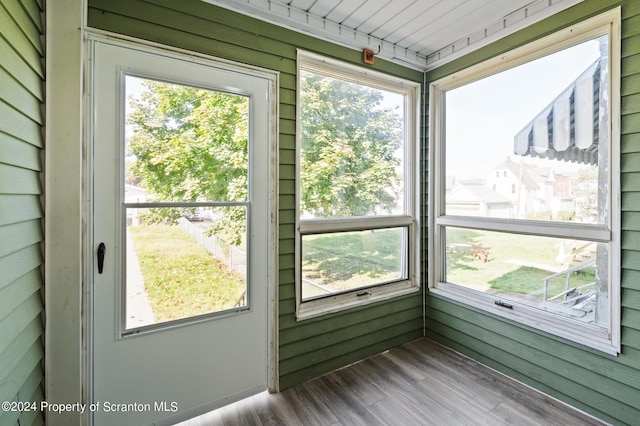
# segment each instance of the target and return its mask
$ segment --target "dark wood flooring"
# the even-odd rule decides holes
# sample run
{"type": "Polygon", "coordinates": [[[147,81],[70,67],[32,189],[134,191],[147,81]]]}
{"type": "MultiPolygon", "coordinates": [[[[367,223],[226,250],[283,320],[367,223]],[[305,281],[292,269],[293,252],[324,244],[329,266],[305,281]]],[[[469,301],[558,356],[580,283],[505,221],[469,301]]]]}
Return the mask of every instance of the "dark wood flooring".
{"type": "Polygon", "coordinates": [[[186,426],[219,425],[349,425],[519,425],[602,425],[599,421],[560,402],[492,370],[468,358],[426,339],[422,339],[304,383],[277,394],[263,393],[180,424],[186,426]]]}

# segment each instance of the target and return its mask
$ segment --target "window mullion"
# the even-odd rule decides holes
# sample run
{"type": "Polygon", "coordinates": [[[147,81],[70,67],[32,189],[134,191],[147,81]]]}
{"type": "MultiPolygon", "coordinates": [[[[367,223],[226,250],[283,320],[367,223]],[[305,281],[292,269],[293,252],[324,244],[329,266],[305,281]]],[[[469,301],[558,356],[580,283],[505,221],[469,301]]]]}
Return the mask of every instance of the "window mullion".
{"type": "Polygon", "coordinates": [[[361,217],[333,219],[317,219],[301,220],[299,226],[301,234],[312,234],[328,232],[355,231],[396,227],[401,226],[408,226],[412,224],[414,220],[411,216],[390,216],[386,217],[361,217]]]}
{"type": "Polygon", "coordinates": [[[548,222],[475,217],[453,216],[441,216],[436,219],[436,224],[440,226],[452,226],[463,228],[493,231],[513,233],[527,235],[535,235],[564,238],[587,240],[598,242],[609,242],[611,238],[611,231],[606,227],[601,225],[597,225],[562,222],[548,222]]]}

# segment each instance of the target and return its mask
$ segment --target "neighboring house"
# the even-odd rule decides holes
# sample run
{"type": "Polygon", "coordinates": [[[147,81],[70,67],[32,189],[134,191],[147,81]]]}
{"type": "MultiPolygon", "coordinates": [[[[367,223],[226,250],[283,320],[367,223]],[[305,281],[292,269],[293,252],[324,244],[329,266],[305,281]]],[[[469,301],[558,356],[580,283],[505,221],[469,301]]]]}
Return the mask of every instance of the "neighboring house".
{"type": "Polygon", "coordinates": [[[575,197],[575,189],[579,181],[576,173],[554,173],[555,181],[553,187],[553,198],[552,211],[559,212],[575,212],[576,208],[575,197]]]}
{"type": "Polygon", "coordinates": [[[566,210],[574,211],[573,188],[577,179],[572,176],[556,174],[550,167],[539,167],[533,164],[522,161],[513,161],[508,157],[492,169],[485,179],[463,180],[449,190],[446,197],[449,215],[453,210],[462,215],[464,211],[475,212],[473,215],[510,218],[531,218],[547,215],[551,218],[556,218],[559,213],[566,210]]]}
{"type": "Polygon", "coordinates": [[[129,184],[125,184],[125,202],[130,203],[141,202],[145,202],[147,199],[147,192],[145,189],[129,184]]]}
{"type": "MultiPolygon", "coordinates": [[[[142,188],[129,184],[125,184],[125,193],[124,195],[126,203],[139,203],[147,201],[147,192],[142,188]]],[[[127,209],[127,225],[138,225],[140,222],[140,209],[136,208],[131,209],[127,209]]]]}
{"type": "Polygon", "coordinates": [[[484,217],[491,217],[508,218],[512,217],[513,204],[511,200],[503,196],[491,188],[485,185],[476,183],[460,183],[449,192],[446,197],[447,214],[454,215],[466,215],[484,217]]]}
{"type": "Polygon", "coordinates": [[[495,166],[486,179],[486,185],[513,203],[513,211],[514,217],[524,218],[531,214],[548,212],[553,215],[553,188],[555,180],[554,173],[547,167],[542,168],[522,161],[516,162],[509,158],[495,166]]]}

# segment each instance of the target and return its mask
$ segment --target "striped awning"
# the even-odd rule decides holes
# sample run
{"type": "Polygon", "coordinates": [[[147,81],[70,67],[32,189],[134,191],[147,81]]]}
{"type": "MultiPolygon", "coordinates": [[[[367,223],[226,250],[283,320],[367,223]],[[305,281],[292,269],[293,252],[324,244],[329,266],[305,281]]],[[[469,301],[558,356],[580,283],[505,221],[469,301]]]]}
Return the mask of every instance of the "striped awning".
{"type": "Polygon", "coordinates": [[[516,155],[559,160],[594,165],[598,163],[598,148],[600,136],[600,124],[602,120],[601,114],[605,113],[606,108],[601,108],[601,97],[606,91],[607,78],[602,78],[602,59],[598,59],[550,104],[519,132],[514,136],[514,151],[516,155]]]}

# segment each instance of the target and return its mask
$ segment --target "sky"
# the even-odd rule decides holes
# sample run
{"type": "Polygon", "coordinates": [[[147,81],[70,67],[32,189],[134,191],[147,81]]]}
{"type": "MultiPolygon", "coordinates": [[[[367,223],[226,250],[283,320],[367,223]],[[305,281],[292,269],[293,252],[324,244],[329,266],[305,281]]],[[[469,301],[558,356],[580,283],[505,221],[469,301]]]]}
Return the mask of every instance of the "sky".
{"type": "MultiPolygon", "coordinates": [[[[447,113],[446,143],[447,147],[447,175],[455,175],[458,179],[484,177],[496,165],[509,155],[513,161],[518,161],[522,158],[531,164],[535,159],[516,156],[513,151],[514,136],[521,130],[562,92],[600,56],[598,40],[592,40],[456,89],[446,92],[447,113]]],[[[563,168],[575,167],[568,163],[562,163],[563,168]]]]}

